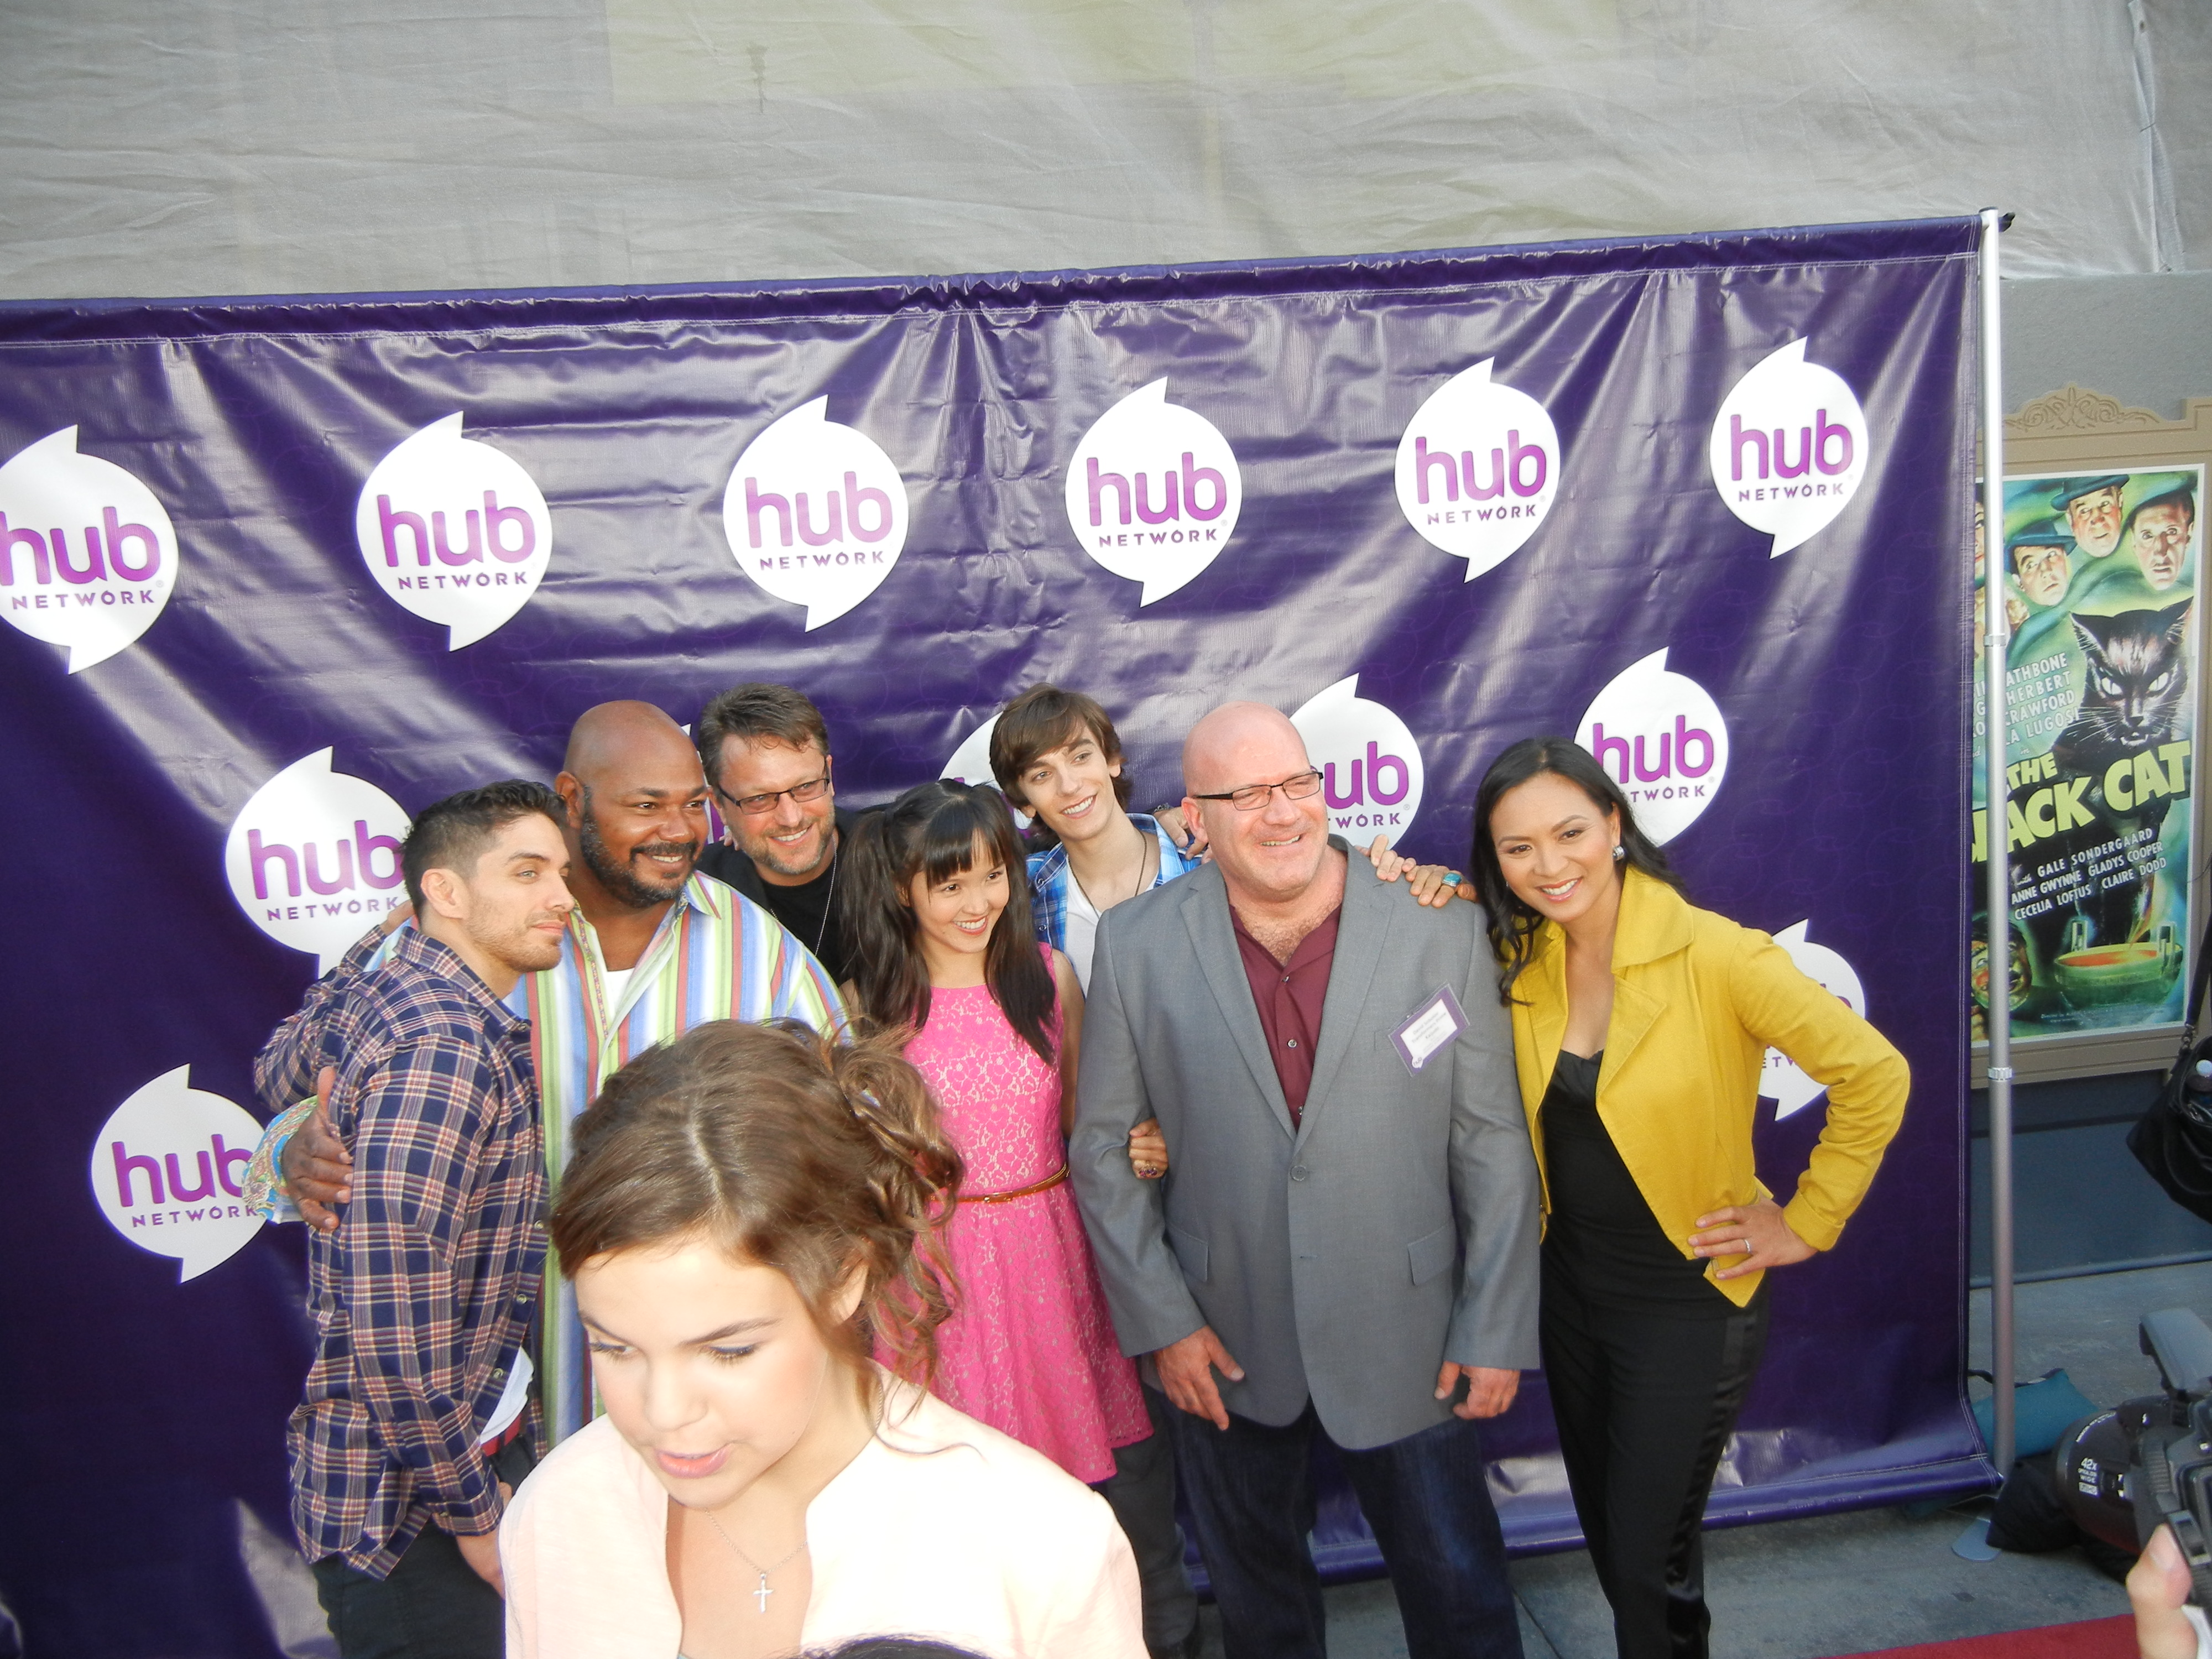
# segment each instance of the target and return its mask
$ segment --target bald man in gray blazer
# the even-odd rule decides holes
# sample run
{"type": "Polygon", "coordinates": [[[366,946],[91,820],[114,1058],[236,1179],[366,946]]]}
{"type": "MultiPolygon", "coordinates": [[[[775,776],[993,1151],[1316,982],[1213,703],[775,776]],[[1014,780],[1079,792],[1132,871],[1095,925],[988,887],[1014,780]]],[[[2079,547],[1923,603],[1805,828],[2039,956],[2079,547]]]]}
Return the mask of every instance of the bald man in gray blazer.
{"type": "Polygon", "coordinates": [[[1212,838],[1210,866],[1111,908],[1101,919],[1083,1036],[1072,1175],[1124,1352],[1154,1356],[1201,1551],[1220,1607],[1228,1659],[1319,1659],[1325,1650],[1320,1585],[1305,1543],[1316,1511],[1306,1450],[1316,1431],[1336,1446],[1393,1577],[1412,1659],[1520,1655],[1517,1626],[1475,1422],[1510,1405],[1522,1369],[1537,1365],[1538,1181],[1480,908],[1462,902],[1432,909],[1370,878],[1346,882],[1346,848],[1328,835],[1326,805],[1298,732],[1278,710],[1238,702],[1206,715],[1185,745],[1186,811],[1212,838]],[[1138,1179],[1125,1150],[1130,1127],[1157,1115],[1170,1152],[1164,1182],[1138,1179]]]}

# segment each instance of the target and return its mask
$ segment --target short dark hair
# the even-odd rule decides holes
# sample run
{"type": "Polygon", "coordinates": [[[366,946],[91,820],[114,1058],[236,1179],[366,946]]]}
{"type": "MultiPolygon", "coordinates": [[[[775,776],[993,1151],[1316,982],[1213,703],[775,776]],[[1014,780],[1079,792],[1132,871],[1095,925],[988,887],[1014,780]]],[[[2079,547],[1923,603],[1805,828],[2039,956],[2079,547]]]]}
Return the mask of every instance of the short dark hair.
{"type": "Polygon", "coordinates": [[[813,743],[825,756],[830,751],[826,724],[817,708],[803,694],[790,687],[766,683],[748,683],[720,693],[705,706],[694,726],[694,738],[707,781],[720,792],[719,775],[724,740],[733,737],[749,744],[764,739],[798,748],[813,743]]]}
{"type": "MultiPolygon", "coordinates": [[[[1000,790],[1010,802],[1025,811],[1032,810],[1019,785],[1020,775],[1041,756],[1090,734],[1109,763],[1123,761],[1123,751],[1114,722],[1097,702],[1085,695],[1042,682],[1022,692],[1000,709],[989,744],[989,762],[1000,790]]],[[[1132,796],[1132,781],[1125,767],[1115,781],[1115,791],[1119,805],[1126,811],[1132,796]]]]}
{"type": "Polygon", "coordinates": [[[425,908],[421,878],[429,869],[444,868],[465,875],[471,871],[489,842],[504,825],[533,813],[549,817],[557,828],[566,828],[566,808],[559,795],[544,783],[511,779],[452,794],[431,805],[416,817],[402,847],[401,863],[407,894],[419,918],[425,908]]]}

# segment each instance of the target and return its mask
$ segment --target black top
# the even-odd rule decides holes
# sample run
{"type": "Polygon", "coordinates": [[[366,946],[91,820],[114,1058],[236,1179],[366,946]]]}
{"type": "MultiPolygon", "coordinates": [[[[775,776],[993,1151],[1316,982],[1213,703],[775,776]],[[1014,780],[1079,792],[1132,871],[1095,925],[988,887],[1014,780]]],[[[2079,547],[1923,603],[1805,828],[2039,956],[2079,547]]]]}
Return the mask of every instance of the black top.
{"type": "Polygon", "coordinates": [[[751,859],[720,841],[710,843],[697,860],[697,867],[767,909],[798,941],[813,953],[834,981],[842,986],[853,977],[848,942],[831,902],[837,870],[859,813],[839,806],[834,813],[839,836],[836,853],[816,878],[799,885],[777,885],[763,881],[751,859]]]}
{"type": "Polygon", "coordinates": [[[1544,1249],[1547,1267],[1567,1275],[1580,1295],[1593,1305],[1628,1311],[1695,1317],[1725,1317],[1740,1310],[1705,1277],[1705,1260],[1686,1257],[1666,1235],[1615,1146],[1596,1109],[1596,1090],[1603,1054],[1583,1057],[1561,1050],[1540,1111],[1551,1208],[1544,1249]]]}

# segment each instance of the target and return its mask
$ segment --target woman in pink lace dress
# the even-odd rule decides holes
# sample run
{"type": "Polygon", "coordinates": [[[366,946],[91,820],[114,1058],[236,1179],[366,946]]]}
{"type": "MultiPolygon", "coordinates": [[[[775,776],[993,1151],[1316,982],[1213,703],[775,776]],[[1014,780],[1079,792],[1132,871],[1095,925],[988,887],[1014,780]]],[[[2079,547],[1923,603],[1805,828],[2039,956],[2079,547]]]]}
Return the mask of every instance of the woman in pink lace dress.
{"type": "Polygon", "coordinates": [[[1115,1474],[1113,1451],[1152,1432],[1133,1363],[1120,1353],[1067,1175],[1064,1138],[1073,1115],[1082,1000],[1072,967],[1060,951],[1034,943],[1021,853],[1009,811],[995,793],[949,781],[922,785],[858,826],[848,854],[847,926],[858,969],[848,993],[857,1010],[884,1025],[913,1029],[904,1052],[937,1095],[943,1125],[967,1162],[961,1200],[943,1230],[957,1283],[952,1316],[940,1328],[934,1391],[951,1404],[1042,1452],[1082,1481],[1098,1483],[1115,1474]]]}

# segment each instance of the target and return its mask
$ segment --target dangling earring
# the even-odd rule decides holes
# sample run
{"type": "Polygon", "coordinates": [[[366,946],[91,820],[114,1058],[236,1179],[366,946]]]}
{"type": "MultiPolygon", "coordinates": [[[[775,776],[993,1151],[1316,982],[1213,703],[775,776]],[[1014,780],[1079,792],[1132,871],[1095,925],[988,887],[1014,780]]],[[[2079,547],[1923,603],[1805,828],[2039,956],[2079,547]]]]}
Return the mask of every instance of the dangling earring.
{"type": "Polygon", "coordinates": [[[1626,850],[1624,845],[1617,843],[1613,847],[1612,856],[1615,862],[1620,862],[1626,859],[1626,850]]]}

